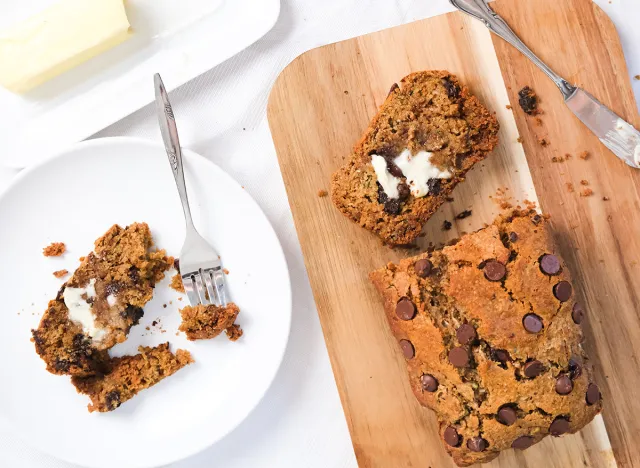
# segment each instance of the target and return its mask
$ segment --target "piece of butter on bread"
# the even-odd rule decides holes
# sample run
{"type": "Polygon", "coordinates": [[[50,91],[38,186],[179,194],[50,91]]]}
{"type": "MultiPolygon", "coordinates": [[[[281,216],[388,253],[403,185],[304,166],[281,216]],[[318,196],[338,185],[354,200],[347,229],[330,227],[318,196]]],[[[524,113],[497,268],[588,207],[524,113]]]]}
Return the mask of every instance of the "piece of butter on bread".
{"type": "Polygon", "coordinates": [[[126,40],[130,34],[130,25],[126,13],[123,0],[62,0],[36,15],[19,23],[0,33],[0,86],[16,93],[24,93],[86,61],[126,40]]]}

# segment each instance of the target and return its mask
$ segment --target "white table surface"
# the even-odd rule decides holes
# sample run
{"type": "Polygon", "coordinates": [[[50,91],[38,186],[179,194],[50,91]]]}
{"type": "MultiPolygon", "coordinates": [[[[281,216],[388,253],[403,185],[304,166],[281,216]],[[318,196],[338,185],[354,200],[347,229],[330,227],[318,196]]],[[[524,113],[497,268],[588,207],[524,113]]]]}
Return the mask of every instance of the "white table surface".
{"type": "MultiPolygon", "coordinates": [[[[335,468],[357,466],[329,361],[266,118],[266,105],[269,92],[280,71],[296,56],[311,48],[453,10],[446,0],[283,0],[281,14],[275,28],[250,48],[172,93],[171,97],[180,130],[183,145],[204,155],[226,170],[252,194],[270,219],[282,243],[290,269],[293,289],[293,319],[290,341],[281,369],[261,404],[234,432],[214,446],[191,458],[172,465],[172,468],[306,467],[335,468]]],[[[612,18],[620,33],[631,76],[640,74],[640,3],[636,0],[595,0],[612,18]]],[[[40,453],[8,432],[0,430],[0,468],[69,468],[73,466],[40,453]]],[[[160,138],[153,108],[148,106],[99,133],[96,137],[119,136],[137,136],[156,140],[160,138]]],[[[0,168],[0,191],[10,183],[17,171],[0,168]]],[[[640,81],[633,80],[636,96],[640,98],[640,81]]],[[[0,114],[0,124],[10,116],[0,114]]]]}

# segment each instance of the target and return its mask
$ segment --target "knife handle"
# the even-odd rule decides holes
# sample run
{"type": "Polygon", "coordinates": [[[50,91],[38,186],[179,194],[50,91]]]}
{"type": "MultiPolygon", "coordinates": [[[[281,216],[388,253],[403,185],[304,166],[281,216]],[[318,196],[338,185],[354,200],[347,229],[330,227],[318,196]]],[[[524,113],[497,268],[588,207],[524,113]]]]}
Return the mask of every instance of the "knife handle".
{"type": "Polygon", "coordinates": [[[577,89],[557,74],[532,52],[512,30],[504,20],[494,11],[490,7],[485,0],[450,0],[450,3],[459,10],[483,22],[488,29],[512,45],[527,57],[547,75],[554,82],[561,92],[566,101],[577,89]]]}

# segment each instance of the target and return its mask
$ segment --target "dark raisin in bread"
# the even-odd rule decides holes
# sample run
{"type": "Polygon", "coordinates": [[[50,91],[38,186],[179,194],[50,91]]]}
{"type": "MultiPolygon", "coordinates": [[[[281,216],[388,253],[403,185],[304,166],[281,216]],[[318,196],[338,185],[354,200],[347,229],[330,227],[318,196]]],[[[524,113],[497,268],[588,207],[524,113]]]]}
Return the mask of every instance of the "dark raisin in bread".
{"type": "Polygon", "coordinates": [[[487,462],[507,448],[525,449],[550,434],[556,436],[579,431],[601,410],[601,399],[588,358],[581,344],[583,337],[580,325],[584,318],[584,309],[576,301],[567,267],[561,259],[541,216],[533,212],[515,212],[497,220],[493,225],[463,237],[455,244],[434,252],[403,260],[371,273],[370,278],[382,296],[389,323],[407,363],[411,386],[419,402],[435,411],[440,422],[440,433],[446,448],[459,466],[487,462]]]}
{"type": "Polygon", "coordinates": [[[497,145],[499,125],[493,114],[484,107],[455,76],[445,71],[425,71],[411,74],[401,80],[400,85],[394,84],[388,96],[349,158],[348,162],[333,175],[331,193],[333,202],[342,213],[352,220],[381,237],[389,245],[402,245],[414,243],[423,226],[474,164],[484,159],[497,145]]]}

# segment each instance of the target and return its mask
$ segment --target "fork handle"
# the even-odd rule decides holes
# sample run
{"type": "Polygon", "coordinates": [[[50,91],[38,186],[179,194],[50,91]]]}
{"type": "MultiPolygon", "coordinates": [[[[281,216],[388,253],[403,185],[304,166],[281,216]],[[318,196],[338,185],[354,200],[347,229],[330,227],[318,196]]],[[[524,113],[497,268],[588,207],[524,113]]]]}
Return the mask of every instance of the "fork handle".
{"type": "Polygon", "coordinates": [[[188,230],[195,229],[192,218],[188,199],[184,175],[182,153],[176,124],[172,108],[163,82],[159,74],[155,74],[154,79],[155,89],[156,105],[160,129],[180,198],[188,230]]]}
{"type": "Polygon", "coordinates": [[[454,7],[483,22],[488,29],[512,45],[527,57],[553,81],[567,100],[577,89],[556,73],[531,51],[500,16],[487,4],[485,0],[449,0],[454,7]]]}

